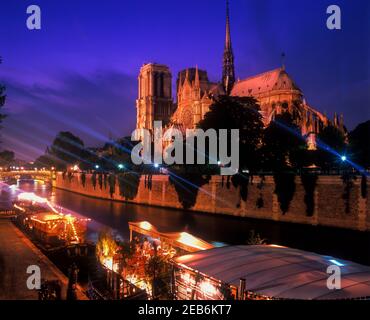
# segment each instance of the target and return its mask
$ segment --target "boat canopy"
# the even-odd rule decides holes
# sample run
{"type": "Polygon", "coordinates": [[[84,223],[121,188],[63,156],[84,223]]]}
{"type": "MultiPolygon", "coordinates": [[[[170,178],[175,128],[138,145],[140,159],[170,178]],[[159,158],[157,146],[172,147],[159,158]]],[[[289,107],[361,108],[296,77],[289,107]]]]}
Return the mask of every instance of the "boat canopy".
{"type": "Polygon", "coordinates": [[[247,291],[263,296],[280,299],[302,299],[306,300],[317,299],[327,300],[332,299],[355,299],[370,298],[370,267],[348,261],[304,251],[275,245],[243,245],[241,246],[231,246],[215,248],[181,256],[174,260],[178,267],[200,273],[210,278],[235,287],[239,285],[241,279],[245,279],[245,286],[247,291]],[[333,273],[333,269],[340,269],[341,289],[329,289],[327,283],[329,278],[333,273]]]}
{"type": "Polygon", "coordinates": [[[161,232],[155,227],[150,223],[146,221],[141,221],[139,222],[129,222],[130,236],[130,240],[132,240],[132,230],[140,234],[145,235],[149,237],[158,239],[167,243],[176,248],[180,248],[188,252],[195,252],[201,250],[205,250],[210,249],[215,247],[209,243],[186,232],[175,232],[167,233],[161,232]]]}

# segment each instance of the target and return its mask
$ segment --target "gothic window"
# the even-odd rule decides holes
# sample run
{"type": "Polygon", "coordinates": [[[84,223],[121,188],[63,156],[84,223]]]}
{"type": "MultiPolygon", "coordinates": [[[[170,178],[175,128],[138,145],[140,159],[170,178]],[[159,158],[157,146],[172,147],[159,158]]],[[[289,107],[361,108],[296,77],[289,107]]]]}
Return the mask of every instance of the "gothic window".
{"type": "Polygon", "coordinates": [[[160,97],[164,97],[164,75],[162,72],[160,75],[160,97]]]}
{"type": "Polygon", "coordinates": [[[192,128],[193,126],[193,116],[190,110],[184,110],[181,115],[181,122],[185,128],[192,128]]]}

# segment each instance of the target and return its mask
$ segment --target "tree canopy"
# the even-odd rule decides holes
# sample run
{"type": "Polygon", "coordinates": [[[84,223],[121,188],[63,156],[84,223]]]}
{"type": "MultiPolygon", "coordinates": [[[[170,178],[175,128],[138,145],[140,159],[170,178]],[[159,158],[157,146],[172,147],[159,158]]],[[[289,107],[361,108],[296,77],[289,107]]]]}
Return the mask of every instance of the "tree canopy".
{"type": "Polygon", "coordinates": [[[318,136],[317,142],[318,146],[317,155],[317,160],[318,164],[322,169],[326,170],[334,168],[338,168],[340,164],[340,159],[338,155],[344,154],[346,150],[346,141],[344,134],[337,128],[330,124],[322,129],[318,136]]]}
{"type": "MultiPolygon", "coordinates": [[[[7,116],[7,115],[2,112],[2,108],[4,107],[6,98],[5,91],[5,86],[0,83],[0,127],[1,129],[1,124],[3,121],[7,116]]],[[[0,55],[0,64],[2,63],[2,59],[0,55]]]]}
{"type": "Polygon", "coordinates": [[[57,167],[64,167],[70,164],[78,163],[86,161],[88,154],[81,139],[70,132],[59,132],[53,142],[50,148],[50,155],[54,157],[59,160],[56,164],[57,167]]]}
{"type": "Polygon", "coordinates": [[[251,97],[242,97],[220,96],[210,107],[203,120],[198,123],[198,128],[205,130],[212,129],[239,129],[239,139],[240,167],[242,169],[256,169],[259,162],[258,159],[258,149],[263,133],[263,125],[261,113],[259,113],[260,107],[255,99],[251,97]]]}
{"type": "Polygon", "coordinates": [[[365,168],[370,168],[370,120],[365,122],[358,125],[354,130],[350,132],[349,137],[349,145],[351,156],[354,159],[352,160],[365,168]]]}
{"type": "Polygon", "coordinates": [[[276,116],[265,129],[263,135],[263,141],[261,149],[262,160],[262,166],[264,170],[281,171],[289,169],[299,168],[303,166],[304,153],[306,152],[306,143],[301,134],[301,130],[294,122],[290,113],[285,112],[276,116]]]}
{"type": "Polygon", "coordinates": [[[13,151],[5,150],[1,152],[0,153],[0,166],[3,167],[7,167],[11,165],[14,162],[15,156],[13,151]]]}

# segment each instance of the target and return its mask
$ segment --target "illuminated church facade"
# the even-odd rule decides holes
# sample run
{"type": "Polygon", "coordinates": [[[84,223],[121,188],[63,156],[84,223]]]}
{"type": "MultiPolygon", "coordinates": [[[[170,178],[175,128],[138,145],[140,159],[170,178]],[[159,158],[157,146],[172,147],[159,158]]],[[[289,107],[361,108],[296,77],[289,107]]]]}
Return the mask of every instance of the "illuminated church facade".
{"type": "Polygon", "coordinates": [[[253,97],[258,101],[264,125],[267,126],[277,115],[287,111],[292,114],[294,121],[302,129],[302,135],[307,137],[308,148],[315,149],[315,135],[330,122],[344,132],[343,116],[334,115],[333,123],[325,116],[307,103],[301,90],[286,71],[284,66],[253,76],[240,80],[236,80],[230,29],[229,8],[227,2],[226,17],[226,31],[221,82],[211,82],[208,78],[207,72],[196,67],[183,70],[178,73],[176,85],[176,102],[174,102],[172,94],[172,75],[170,69],[165,65],[149,63],[142,66],[138,79],[138,98],[136,102],[137,112],[137,129],[145,128],[146,129],[153,130],[153,122],[161,120],[165,126],[174,126],[184,131],[195,128],[198,122],[204,118],[215,98],[220,95],[228,95],[238,97],[253,97]]]}

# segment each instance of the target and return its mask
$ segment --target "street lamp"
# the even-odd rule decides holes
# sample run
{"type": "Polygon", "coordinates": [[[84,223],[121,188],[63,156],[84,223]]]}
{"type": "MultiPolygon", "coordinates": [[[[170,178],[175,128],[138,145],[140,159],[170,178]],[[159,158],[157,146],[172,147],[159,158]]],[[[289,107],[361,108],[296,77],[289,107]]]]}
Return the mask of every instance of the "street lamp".
{"type": "Polygon", "coordinates": [[[99,169],[101,167],[99,165],[95,165],[95,169],[99,169]]]}
{"type": "Polygon", "coordinates": [[[118,164],[118,169],[120,170],[124,169],[124,165],[122,164],[118,164]]]}
{"type": "Polygon", "coordinates": [[[342,162],[343,162],[347,161],[347,157],[344,155],[342,155],[341,158],[342,162]]]}

